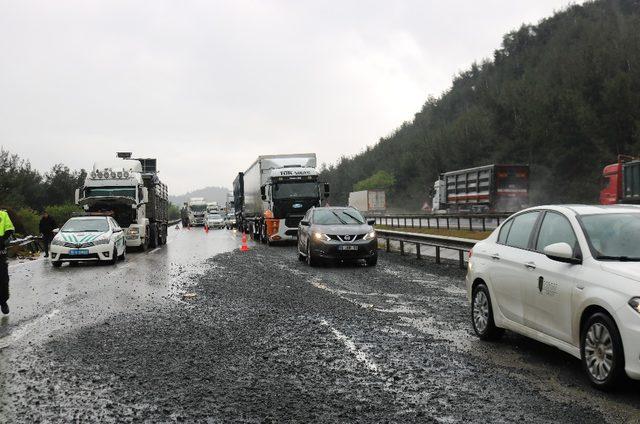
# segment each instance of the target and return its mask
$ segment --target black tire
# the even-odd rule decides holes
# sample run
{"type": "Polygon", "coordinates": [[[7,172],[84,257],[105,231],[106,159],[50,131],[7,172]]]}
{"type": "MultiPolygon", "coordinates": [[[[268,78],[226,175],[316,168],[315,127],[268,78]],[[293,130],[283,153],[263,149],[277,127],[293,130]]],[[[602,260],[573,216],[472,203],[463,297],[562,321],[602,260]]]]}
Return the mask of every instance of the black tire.
{"type": "Polygon", "coordinates": [[[115,265],[117,262],[118,261],[117,248],[115,245],[112,253],[111,258],[108,262],[111,265],[115,265]]]}
{"type": "Polygon", "coordinates": [[[62,262],[60,261],[52,261],[51,263],[53,267],[58,268],[62,266],[62,262]]]}
{"type": "Polygon", "coordinates": [[[318,262],[316,258],[315,259],[311,253],[310,244],[311,243],[307,243],[307,250],[305,258],[306,260],[307,265],[309,265],[311,267],[316,267],[318,264],[318,262]]]}
{"type": "Polygon", "coordinates": [[[126,244],[123,249],[123,253],[117,258],[121,261],[125,261],[126,259],[126,244]]]}
{"type": "Polygon", "coordinates": [[[369,258],[365,259],[366,264],[368,267],[372,267],[377,265],[378,258],[377,254],[376,256],[369,258]]]}
{"type": "Polygon", "coordinates": [[[488,288],[483,282],[474,287],[471,304],[471,319],[473,328],[476,334],[481,340],[488,341],[492,341],[500,339],[504,335],[504,330],[495,325],[491,299],[488,288]],[[479,310],[476,317],[476,305],[479,310]]]}
{"type": "Polygon", "coordinates": [[[612,318],[608,315],[602,312],[597,312],[589,317],[581,330],[581,355],[583,368],[593,387],[605,391],[609,391],[615,388],[625,375],[625,365],[624,352],[621,337],[618,329],[612,318]],[[609,335],[608,339],[611,344],[607,344],[605,334],[601,329],[606,329],[609,335]],[[602,344],[598,343],[597,337],[598,329],[601,331],[600,336],[602,344]],[[609,370],[607,373],[604,363],[609,364],[609,370]],[[610,348],[611,354],[605,354],[610,348]]]}
{"type": "Polygon", "coordinates": [[[150,237],[150,231],[149,227],[146,227],[145,237],[144,240],[140,246],[140,250],[142,251],[146,251],[148,249],[150,241],[149,239],[150,237]]]}
{"type": "Polygon", "coordinates": [[[158,232],[157,227],[154,225],[150,227],[150,238],[149,247],[154,248],[158,246],[158,232]]]}

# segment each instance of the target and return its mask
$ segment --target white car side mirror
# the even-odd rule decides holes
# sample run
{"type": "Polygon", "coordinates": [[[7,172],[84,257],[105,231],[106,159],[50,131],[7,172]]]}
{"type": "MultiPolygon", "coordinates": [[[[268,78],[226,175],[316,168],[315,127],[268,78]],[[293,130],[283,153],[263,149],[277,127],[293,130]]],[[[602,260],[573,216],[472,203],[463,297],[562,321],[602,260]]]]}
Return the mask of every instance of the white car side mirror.
{"type": "Polygon", "coordinates": [[[574,264],[578,264],[582,263],[582,259],[574,257],[573,248],[569,244],[564,242],[560,242],[546,246],[543,250],[544,254],[550,259],[561,262],[566,263],[574,264]]]}
{"type": "Polygon", "coordinates": [[[55,228],[57,229],[53,229],[53,233],[56,234],[58,234],[60,230],[59,228],[55,228]]]}

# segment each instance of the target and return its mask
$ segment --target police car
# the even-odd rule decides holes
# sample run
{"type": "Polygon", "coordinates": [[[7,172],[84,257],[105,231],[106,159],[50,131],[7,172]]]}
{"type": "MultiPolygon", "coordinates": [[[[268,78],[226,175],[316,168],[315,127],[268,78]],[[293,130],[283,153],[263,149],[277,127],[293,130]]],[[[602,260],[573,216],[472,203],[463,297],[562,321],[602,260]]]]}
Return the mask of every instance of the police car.
{"type": "Polygon", "coordinates": [[[68,220],[52,240],[50,249],[51,257],[51,262],[54,267],[60,267],[63,262],[103,261],[115,264],[118,259],[124,260],[126,255],[126,246],[123,230],[111,216],[85,216],[83,217],[74,217],[68,220]]]}

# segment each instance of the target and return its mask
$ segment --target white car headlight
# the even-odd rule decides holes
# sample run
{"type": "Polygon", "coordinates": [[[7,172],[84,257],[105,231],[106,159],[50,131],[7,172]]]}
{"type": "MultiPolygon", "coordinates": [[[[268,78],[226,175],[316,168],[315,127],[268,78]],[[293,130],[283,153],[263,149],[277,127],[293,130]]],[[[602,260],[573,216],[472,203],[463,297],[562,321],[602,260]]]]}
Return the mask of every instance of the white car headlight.
{"type": "Polygon", "coordinates": [[[635,297],[631,299],[630,299],[628,303],[636,312],[640,313],[640,297],[635,297]]]}
{"type": "Polygon", "coordinates": [[[54,238],[51,242],[52,245],[63,246],[64,246],[64,240],[56,238],[54,238]]]}
{"type": "Polygon", "coordinates": [[[97,239],[93,241],[94,245],[99,246],[97,245],[102,245],[109,244],[110,240],[110,238],[109,236],[105,236],[97,239]]]}
{"type": "Polygon", "coordinates": [[[331,239],[329,236],[323,233],[317,232],[316,233],[315,231],[314,236],[317,240],[330,241],[331,239]]]}
{"type": "Polygon", "coordinates": [[[376,233],[375,230],[373,230],[366,234],[363,238],[363,240],[371,240],[375,238],[376,237],[376,233]]]}

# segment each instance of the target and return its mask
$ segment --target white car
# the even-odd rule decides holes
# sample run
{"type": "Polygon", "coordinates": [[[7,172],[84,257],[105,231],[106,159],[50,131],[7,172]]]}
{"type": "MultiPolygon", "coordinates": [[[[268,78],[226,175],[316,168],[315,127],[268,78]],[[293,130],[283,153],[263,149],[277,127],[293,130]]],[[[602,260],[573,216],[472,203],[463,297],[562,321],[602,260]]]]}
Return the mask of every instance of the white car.
{"type": "Polygon", "coordinates": [[[50,250],[51,262],[54,267],[60,267],[63,262],[96,261],[107,261],[113,264],[119,259],[124,260],[126,256],[126,245],[123,231],[113,218],[105,216],[87,216],[85,217],[75,217],[68,220],[52,240],[50,250]]]}
{"type": "Polygon", "coordinates": [[[205,224],[207,227],[212,228],[223,228],[225,224],[224,222],[224,218],[218,213],[209,213],[206,217],[205,224]]]}
{"type": "Polygon", "coordinates": [[[592,384],[600,389],[611,389],[624,374],[633,379],[640,379],[640,206],[578,206],[571,205],[538,207],[525,210],[510,217],[485,240],[476,244],[471,253],[466,280],[473,328],[482,340],[496,339],[507,329],[556,347],[582,360],[584,369],[592,384]]]}

